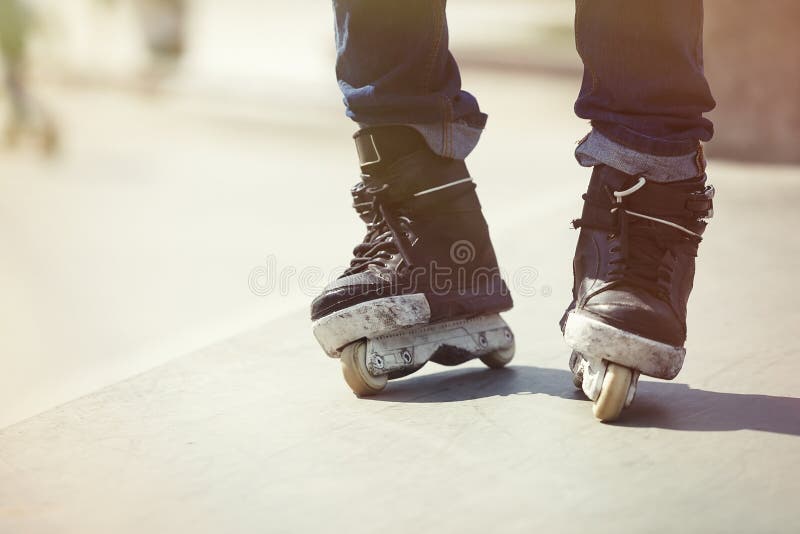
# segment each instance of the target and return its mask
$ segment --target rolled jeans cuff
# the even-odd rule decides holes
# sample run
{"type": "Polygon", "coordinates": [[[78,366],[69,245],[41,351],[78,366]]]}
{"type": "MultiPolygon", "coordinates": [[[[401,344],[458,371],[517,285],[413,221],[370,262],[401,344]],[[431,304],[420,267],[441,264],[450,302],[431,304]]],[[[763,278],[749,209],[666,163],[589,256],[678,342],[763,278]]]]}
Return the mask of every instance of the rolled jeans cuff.
{"type": "MultiPolygon", "coordinates": [[[[478,144],[483,129],[460,121],[445,123],[411,123],[398,125],[410,127],[417,131],[424,139],[430,149],[436,154],[443,157],[458,160],[464,160],[478,144]]],[[[362,128],[371,126],[367,124],[359,124],[362,128]]]]}
{"type": "Polygon", "coordinates": [[[671,156],[661,156],[639,152],[613,141],[594,128],[579,144],[574,155],[581,166],[590,167],[603,164],[630,175],[642,176],[650,180],[658,182],[668,182],[684,180],[699,176],[705,172],[706,162],[701,145],[691,152],[683,155],[671,156]]]}

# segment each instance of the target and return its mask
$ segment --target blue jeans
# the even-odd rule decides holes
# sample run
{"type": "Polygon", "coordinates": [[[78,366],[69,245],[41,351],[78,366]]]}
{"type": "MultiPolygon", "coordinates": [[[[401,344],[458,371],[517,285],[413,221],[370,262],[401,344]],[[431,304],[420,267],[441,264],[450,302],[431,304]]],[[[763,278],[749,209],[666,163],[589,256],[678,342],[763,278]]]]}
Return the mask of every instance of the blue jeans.
{"type": "MultiPolygon", "coordinates": [[[[579,117],[591,120],[596,135],[622,149],[656,156],[673,157],[696,154],[701,142],[709,140],[714,132],[711,122],[702,115],[715,106],[703,73],[702,54],[702,0],[576,0],[576,46],[584,64],[583,83],[574,109],[579,117]]],[[[448,47],[448,32],[445,12],[446,0],[334,0],[337,54],[336,71],[349,117],[362,125],[409,124],[421,131],[436,152],[449,157],[464,158],[478,140],[475,133],[484,127],[487,117],[480,109],[476,98],[462,89],[459,69],[448,47]]]]}

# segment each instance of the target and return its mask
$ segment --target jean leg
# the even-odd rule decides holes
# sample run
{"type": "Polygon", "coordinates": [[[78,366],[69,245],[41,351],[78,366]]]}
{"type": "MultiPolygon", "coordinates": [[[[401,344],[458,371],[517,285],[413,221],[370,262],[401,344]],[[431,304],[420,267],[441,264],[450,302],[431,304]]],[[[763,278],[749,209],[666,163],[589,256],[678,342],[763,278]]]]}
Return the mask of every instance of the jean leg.
{"type": "Polygon", "coordinates": [[[448,31],[445,10],[447,0],[333,0],[337,51],[336,74],[344,99],[347,116],[362,125],[406,124],[415,127],[426,139],[433,150],[447,157],[464,157],[474,146],[488,117],[480,111],[476,98],[462,89],[459,69],[448,47],[448,31]]]}
{"type": "Polygon", "coordinates": [[[662,156],[677,156],[696,152],[701,141],[709,141],[713,134],[712,122],[702,116],[715,106],[703,71],[702,42],[703,0],[576,0],[575,32],[577,49],[584,63],[583,83],[575,107],[578,116],[592,121],[593,128],[612,141],[639,152],[662,156]]]}

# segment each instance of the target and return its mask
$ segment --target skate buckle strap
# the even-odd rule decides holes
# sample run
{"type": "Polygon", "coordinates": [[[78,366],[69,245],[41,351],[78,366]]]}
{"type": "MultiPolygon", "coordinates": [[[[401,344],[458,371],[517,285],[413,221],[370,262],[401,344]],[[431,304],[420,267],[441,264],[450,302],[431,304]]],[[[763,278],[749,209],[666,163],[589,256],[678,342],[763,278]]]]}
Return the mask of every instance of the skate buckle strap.
{"type": "Polygon", "coordinates": [[[369,133],[356,135],[354,139],[359,160],[361,166],[365,166],[380,163],[382,159],[373,135],[369,133]]]}
{"type": "Polygon", "coordinates": [[[369,130],[364,128],[353,135],[362,172],[361,177],[365,187],[364,192],[385,207],[403,205],[412,200],[416,209],[431,204],[446,202],[442,199],[456,198],[469,191],[474,185],[463,160],[442,157],[433,152],[418,133],[406,127],[406,131],[389,131],[385,129],[369,130]]]}
{"type": "Polygon", "coordinates": [[[686,209],[696,214],[698,219],[703,218],[709,219],[713,217],[713,199],[715,195],[715,189],[713,185],[708,185],[703,191],[691,193],[685,205],[686,209]]]}
{"type": "MultiPolygon", "coordinates": [[[[445,197],[462,195],[468,186],[474,188],[473,180],[469,175],[463,161],[441,158],[425,151],[416,151],[389,162],[383,159],[381,172],[362,172],[361,178],[366,187],[366,192],[378,199],[381,204],[386,205],[402,204],[412,199],[427,203],[435,203],[438,201],[427,197],[434,196],[441,201],[441,194],[445,197]],[[463,186],[463,190],[455,186],[463,186]]],[[[371,143],[368,142],[366,150],[370,150],[371,143]]]]}
{"type": "MultiPolygon", "coordinates": [[[[626,209],[645,213],[661,218],[682,218],[698,220],[711,218],[713,214],[713,199],[715,191],[714,186],[703,186],[702,190],[690,190],[678,183],[663,183],[648,181],[646,188],[639,186],[644,177],[639,177],[637,183],[632,187],[624,191],[612,192],[616,203],[625,198],[626,209]]],[[[700,183],[705,184],[705,175],[700,183]]]]}
{"type": "MultiPolygon", "coordinates": [[[[701,238],[701,234],[688,229],[678,224],[668,220],[634,211],[623,206],[623,199],[626,197],[635,193],[641,189],[647,184],[647,180],[643,177],[639,177],[637,183],[627,189],[620,191],[613,191],[613,195],[616,201],[615,207],[611,209],[611,213],[620,212],[632,216],[666,225],[673,228],[681,231],[694,237],[701,238]]],[[[620,219],[621,228],[623,232],[627,225],[627,221],[624,217],[620,219]]],[[[710,187],[710,194],[713,198],[713,187],[710,187]]],[[[700,201],[704,200],[701,197],[700,201]]]]}

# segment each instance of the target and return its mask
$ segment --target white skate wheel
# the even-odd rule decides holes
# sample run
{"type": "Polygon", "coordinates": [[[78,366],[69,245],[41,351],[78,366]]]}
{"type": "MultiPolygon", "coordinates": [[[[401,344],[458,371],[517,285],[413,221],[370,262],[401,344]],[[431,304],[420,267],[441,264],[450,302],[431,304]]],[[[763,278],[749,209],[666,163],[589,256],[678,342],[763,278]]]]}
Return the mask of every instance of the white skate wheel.
{"type": "Polygon", "coordinates": [[[617,419],[625,405],[628,396],[628,392],[632,379],[632,370],[626,367],[613,363],[609,362],[603,381],[601,392],[593,407],[594,416],[599,420],[603,422],[609,422],[617,419]]]}
{"type": "Polygon", "coordinates": [[[490,368],[495,369],[499,369],[504,367],[513,359],[515,352],[515,345],[513,342],[510,346],[504,349],[500,349],[480,358],[481,361],[490,368]]]}
{"type": "Polygon", "coordinates": [[[366,366],[366,349],[367,345],[365,341],[357,341],[346,346],[341,352],[341,357],[342,371],[346,382],[355,394],[359,397],[370,396],[378,393],[385,388],[388,381],[388,375],[374,376],[370,374],[366,366]]]}

